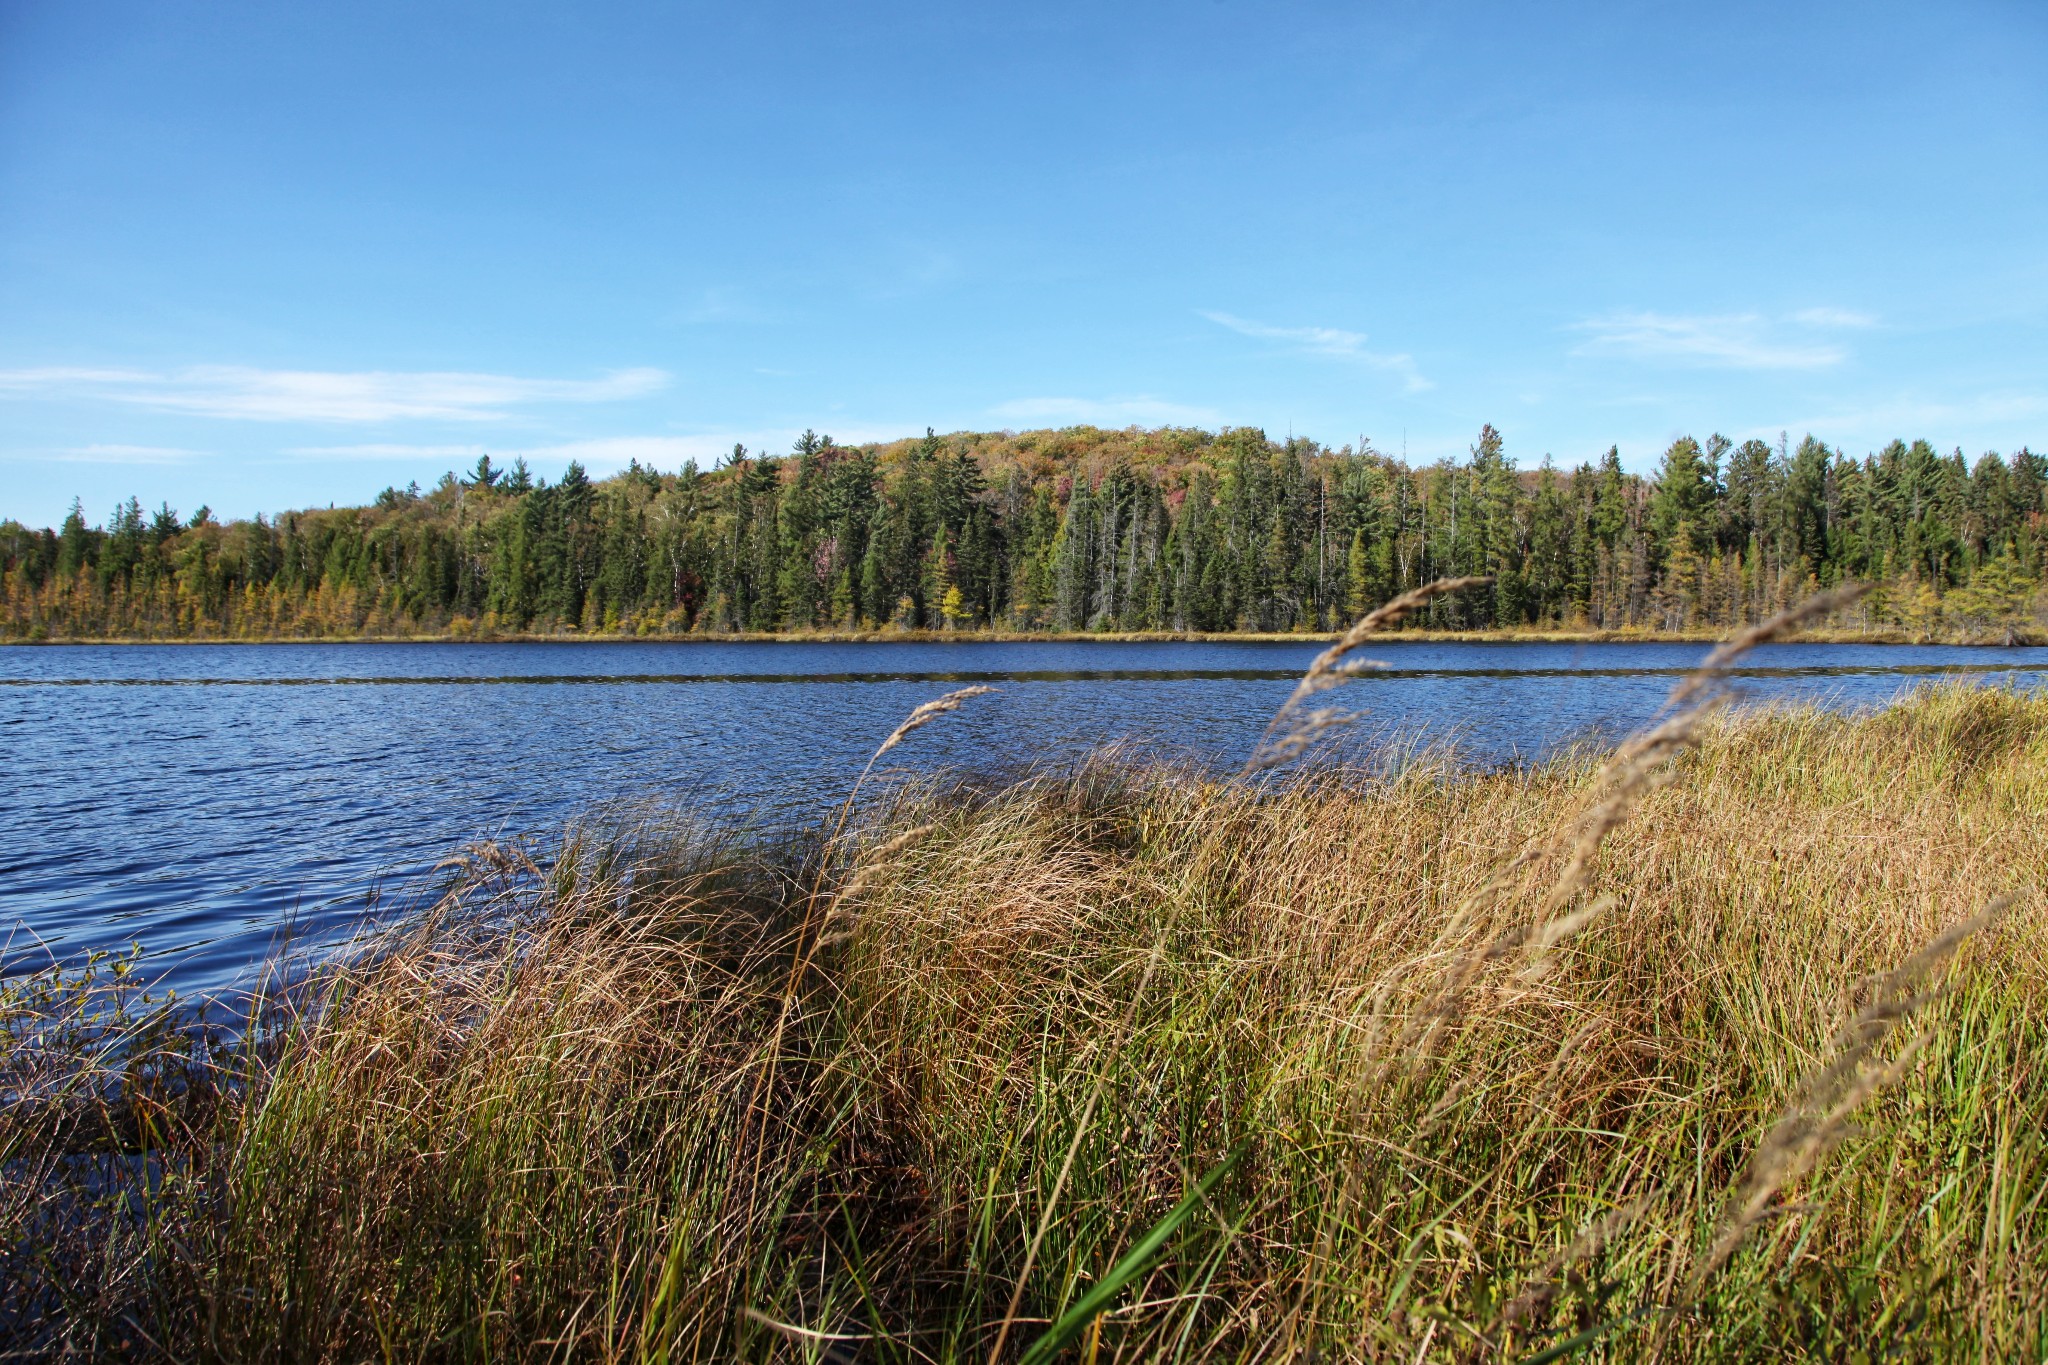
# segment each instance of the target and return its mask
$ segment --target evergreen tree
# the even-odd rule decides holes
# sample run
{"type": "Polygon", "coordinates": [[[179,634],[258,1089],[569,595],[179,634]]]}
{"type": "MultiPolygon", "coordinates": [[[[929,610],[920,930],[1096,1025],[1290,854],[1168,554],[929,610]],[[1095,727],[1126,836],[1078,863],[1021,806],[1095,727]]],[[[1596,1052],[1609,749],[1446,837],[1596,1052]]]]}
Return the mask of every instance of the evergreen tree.
{"type": "Polygon", "coordinates": [[[56,531],[0,522],[1,628],[13,638],[453,631],[736,631],[889,624],[945,630],[995,624],[1025,629],[1318,630],[1337,627],[1397,593],[1443,574],[1489,573],[1495,588],[1437,603],[1429,624],[1726,627],[1768,615],[1815,584],[1858,580],[1880,585],[1853,618],[1858,626],[1987,636],[2040,629],[2048,551],[2048,462],[2026,449],[1976,458],[1904,440],[1860,458],[1821,444],[1675,440],[1650,479],[1625,472],[1616,449],[1570,468],[1517,469],[1498,430],[1486,426],[1464,459],[1415,468],[1359,443],[1338,451],[1240,428],[1217,433],[1075,431],[940,437],[848,448],[808,431],[785,459],[734,453],[718,470],[663,473],[636,462],[602,483],[574,464],[552,486],[516,461],[509,474],[482,458],[471,476],[385,490],[368,505],[227,522],[124,499],[95,527],[75,502],[56,531]]]}
{"type": "Polygon", "coordinates": [[[1052,550],[1053,627],[1069,631],[1086,628],[1090,615],[1094,572],[1094,553],[1097,528],[1091,491],[1084,475],[1077,475],[1052,550]]]}

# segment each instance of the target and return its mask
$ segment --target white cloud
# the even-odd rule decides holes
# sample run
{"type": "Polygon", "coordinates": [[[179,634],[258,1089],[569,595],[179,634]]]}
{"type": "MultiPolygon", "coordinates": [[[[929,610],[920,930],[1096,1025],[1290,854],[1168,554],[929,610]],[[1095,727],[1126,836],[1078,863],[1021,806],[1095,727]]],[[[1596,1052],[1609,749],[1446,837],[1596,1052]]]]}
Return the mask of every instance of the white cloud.
{"type": "Polygon", "coordinates": [[[430,444],[369,443],[348,445],[291,447],[284,452],[288,455],[315,458],[370,460],[411,460],[425,458],[459,458],[471,460],[486,452],[487,447],[480,444],[430,444]]]}
{"type": "Polygon", "coordinates": [[[130,370],[82,367],[41,367],[20,370],[0,371],[0,392],[32,392],[56,387],[122,384],[148,378],[144,373],[130,370]]]}
{"type": "Polygon", "coordinates": [[[1407,392],[1418,392],[1432,387],[1432,383],[1420,374],[1411,356],[1406,353],[1384,353],[1366,350],[1367,334],[1340,329],[1315,326],[1291,327],[1266,324],[1218,311],[1202,311],[1202,317],[1251,338],[1283,343],[1301,352],[1342,359],[1399,375],[1407,392]]]}
{"type": "MultiPolygon", "coordinates": [[[[1982,427],[2038,420],[2048,413],[2048,391],[2008,391],[1944,400],[1903,397],[1861,408],[1844,408],[1772,425],[1757,434],[1769,434],[1781,429],[1795,434],[1810,431],[1827,439],[1829,433],[1844,433],[1842,439],[1888,440],[1898,436],[1907,439],[1925,436],[1939,444],[1954,444],[1954,438],[1940,435],[1958,427],[1982,427]]],[[[2024,443],[2017,436],[2009,442],[2015,446],[2024,443]]]]}
{"type": "Polygon", "coordinates": [[[1808,326],[1823,328],[1860,329],[1877,326],[1877,319],[1870,315],[1850,310],[1828,307],[1817,307],[1798,311],[1790,315],[1791,321],[1808,326]]]}
{"type": "Polygon", "coordinates": [[[1665,361],[1717,368],[1769,370],[1809,370],[1836,366],[1848,356],[1844,346],[1817,333],[1873,326],[1875,319],[1843,310],[1816,307],[1776,319],[1760,314],[1681,315],[1622,311],[1594,317],[1572,327],[1588,337],[1573,353],[1584,355],[1613,355],[1638,360],[1665,361]]]}
{"type": "Polygon", "coordinates": [[[1192,426],[1215,425],[1222,420],[1216,410],[1179,404],[1144,395],[1097,400],[1069,397],[1036,397],[1011,400],[990,408],[991,414],[1007,422],[1089,425],[1110,429],[1132,426],[1192,426]]]}
{"type": "MultiPolygon", "coordinates": [[[[753,443],[743,436],[713,435],[637,435],[587,438],[544,445],[366,443],[350,445],[292,447],[284,453],[295,457],[376,461],[458,461],[467,466],[486,453],[501,467],[520,457],[532,464],[549,467],[575,460],[594,471],[605,472],[623,468],[636,459],[642,464],[671,470],[692,459],[707,467],[728,456],[735,442],[753,443]]],[[[770,452],[786,449],[795,436],[791,433],[788,440],[769,437],[770,452]]]]}
{"type": "Polygon", "coordinates": [[[1348,356],[1357,354],[1367,339],[1366,334],[1325,327],[1286,327],[1264,324],[1220,312],[1205,311],[1202,315],[1212,321],[1245,335],[1257,338],[1292,342],[1313,353],[1348,356]]]}
{"type": "Polygon", "coordinates": [[[703,325],[725,323],[761,323],[775,320],[772,312],[754,301],[741,291],[725,287],[713,287],[702,291],[695,305],[679,310],[666,321],[684,325],[703,325]]]}
{"type": "Polygon", "coordinates": [[[674,469],[691,460],[708,467],[729,455],[734,444],[742,439],[733,436],[698,435],[692,436],[627,436],[591,438],[544,446],[512,449],[494,453],[506,460],[523,457],[532,462],[578,461],[587,468],[601,472],[625,468],[632,461],[657,468],[674,469]]]}
{"type": "Polygon", "coordinates": [[[57,457],[67,462],[130,465],[159,465],[178,464],[199,456],[202,452],[182,448],[121,444],[96,444],[59,451],[57,457]]]}
{"type": "Polygon", "coordinates": [[[530,405],[602,403],[642,396],[665,386],[666,373],[647,367],[618,371],[596,380],[538,379],[470,372],[344,372],[271,370],[233,366],[200,366],[165,372],[56,367],[0,371],[0,394],[99,399],[181,414],[237,420],[363,423],[408,419],[483,421],[503,419],[514,409],[530,405]]]}
{"type": "Polygon", "coordinates": [[[927,295],[963,279],[966,271],[960,259],[945,247],[923,242],[903,241],[886,250],[870,267],[871,272],[863,292],[874,300],[894,300],[927,295]]]}

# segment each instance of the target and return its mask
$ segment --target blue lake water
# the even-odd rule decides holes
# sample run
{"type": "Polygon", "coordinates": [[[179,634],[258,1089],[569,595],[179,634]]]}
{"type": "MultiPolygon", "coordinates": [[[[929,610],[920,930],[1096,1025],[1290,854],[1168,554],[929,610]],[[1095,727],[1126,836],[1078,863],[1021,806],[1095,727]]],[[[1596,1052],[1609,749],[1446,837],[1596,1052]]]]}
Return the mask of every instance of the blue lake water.
{"type": "MultiPolygon", "coordinates": [[[[578,814],[610,801],[652,799],[798,821],[841,796],[878,741],[916,704],[973,681],[1001,689],[919,733],[889,756],[907,770],[1013,768],[1024,760],[1069,758],[1113,739],[1224,768],[1239,764],[1320,643],[641,644],[640,643],[0,647],[0,926],[10,973],[91,948],[143,944],[156,970],[185,994],[229,987],[272,952],[287,921],[313,942],[359,924],[380,881],[388,902],[463,841],[500,834],[549,836],[578,814]]],[[[1622,734],[1649,716],[1703,647],[1665,644],[1511,645],[1391,642],[1368,651],[1393,667],[1350,684],[1340,699],[1368,716],[1334,743],[1355,755],[1391,738],[1453,739],[1478,762],[1534,757],[1587,733],[1622,734]]],[[[1741,679],[1749,696],[1873,705],[1912,685],[1955,678],[2048,686],[2048,650],[1785,644],[1752,655],[1741,679]]]]}

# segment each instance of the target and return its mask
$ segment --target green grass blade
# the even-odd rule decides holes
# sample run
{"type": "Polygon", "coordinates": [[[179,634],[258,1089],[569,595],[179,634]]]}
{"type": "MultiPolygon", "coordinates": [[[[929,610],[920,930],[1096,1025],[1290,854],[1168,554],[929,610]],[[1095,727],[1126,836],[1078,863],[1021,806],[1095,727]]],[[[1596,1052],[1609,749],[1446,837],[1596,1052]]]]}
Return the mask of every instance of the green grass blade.
{"type": "Polygon", "coordinates": [[[1020,1359],[1020,1365],[1036,1365],[1049,1359],[1081,1333],[1132,1279],[1139,1275],[1248,1150],[1250,1138],[1235,1146],[1172,1211],[1158,1223],[1094,1286],[1078,1300],[1029,1347],[1020,1359]]]}

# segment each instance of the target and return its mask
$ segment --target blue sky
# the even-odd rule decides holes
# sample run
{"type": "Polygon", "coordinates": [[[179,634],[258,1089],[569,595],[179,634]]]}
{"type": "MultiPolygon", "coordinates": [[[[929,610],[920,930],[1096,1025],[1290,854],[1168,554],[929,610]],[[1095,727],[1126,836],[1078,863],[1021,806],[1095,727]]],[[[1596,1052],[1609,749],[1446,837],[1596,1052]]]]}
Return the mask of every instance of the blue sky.
{"type": "Polygon", "coordinates": [[[1642,470],[1675,434],[1816,435],[1859,453],[1898,435],[1977,452],[2048,444],[2048,15],[2039,0],[1893,4],[1145,4],[748,5],[0,1],[0,515],[50,524],[77,495],[95,520],[126,495],[237,514],[353,500],[493,454],[546,472],[711,459],[734,442],[780,450],[805,426],[851,441],[939,428],[1246,423],[1430,458],[1463,451],[1490,420],[1518,460],[1576,463],[1615,443],[1642,470]]]}

